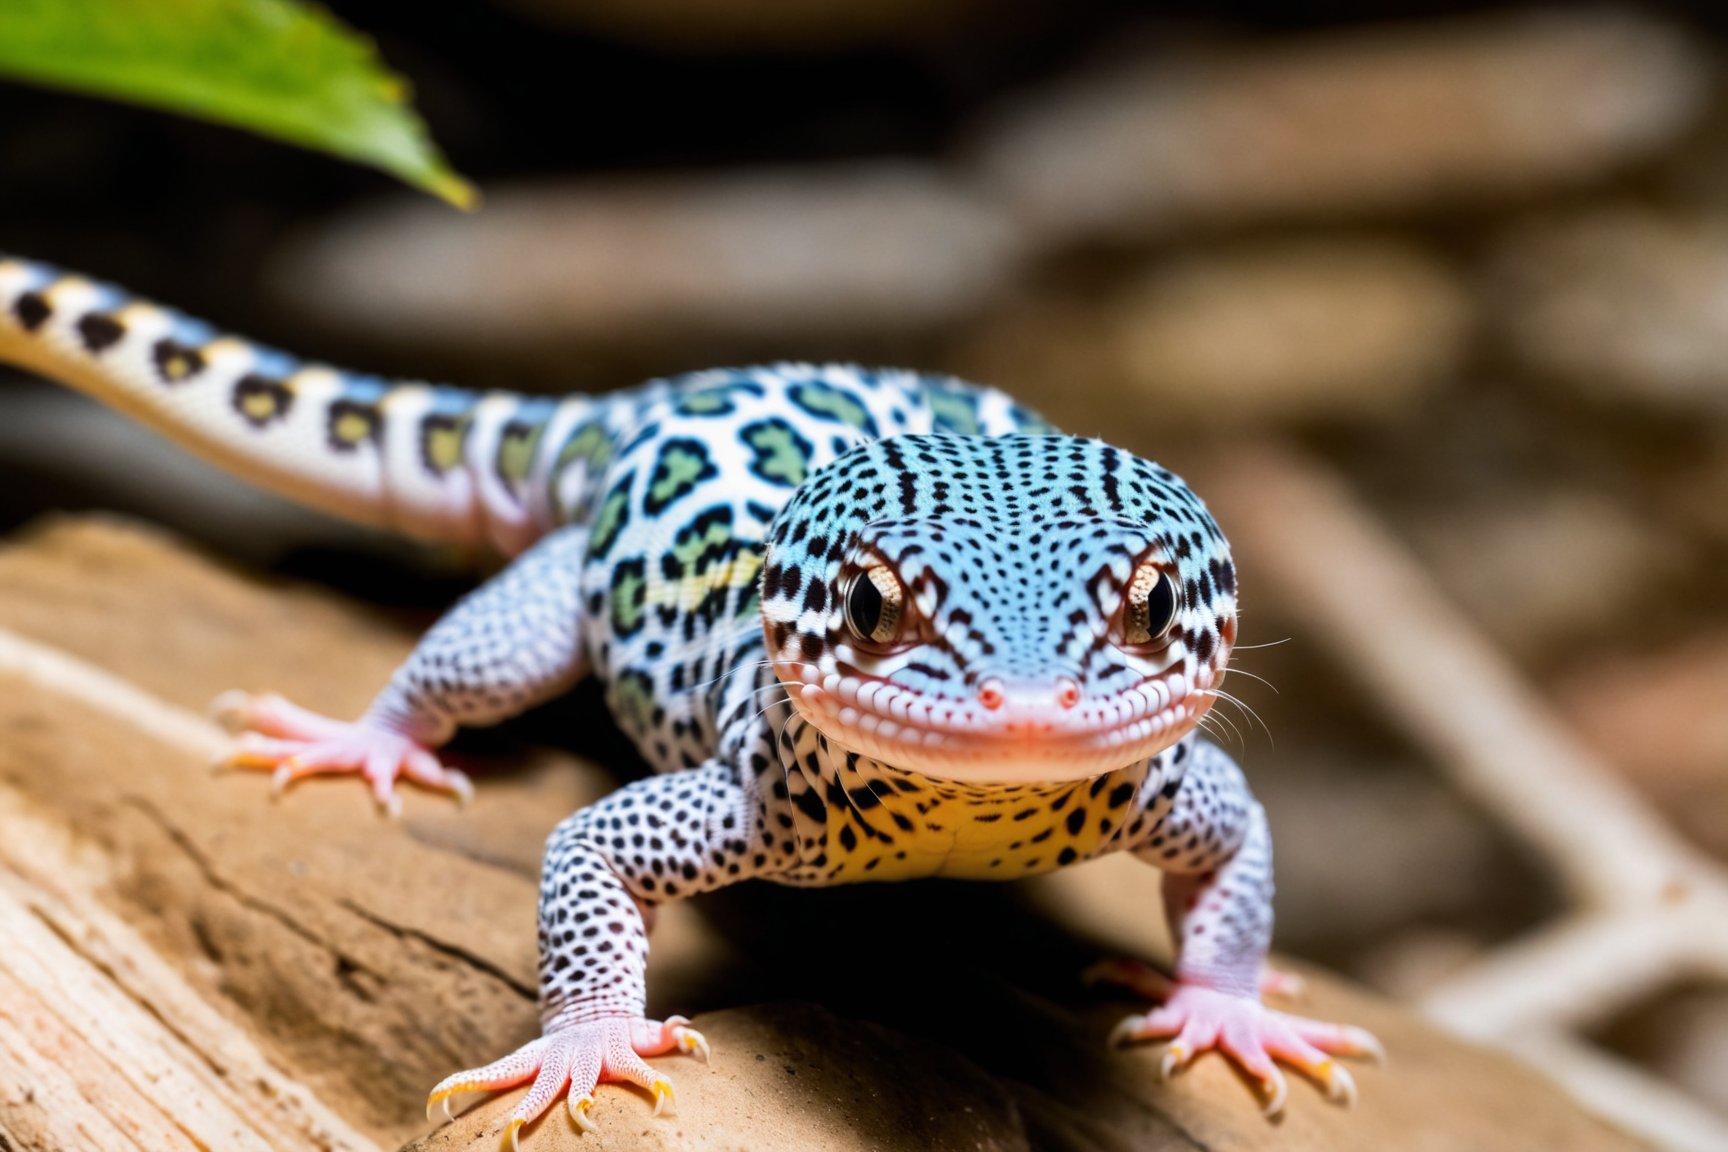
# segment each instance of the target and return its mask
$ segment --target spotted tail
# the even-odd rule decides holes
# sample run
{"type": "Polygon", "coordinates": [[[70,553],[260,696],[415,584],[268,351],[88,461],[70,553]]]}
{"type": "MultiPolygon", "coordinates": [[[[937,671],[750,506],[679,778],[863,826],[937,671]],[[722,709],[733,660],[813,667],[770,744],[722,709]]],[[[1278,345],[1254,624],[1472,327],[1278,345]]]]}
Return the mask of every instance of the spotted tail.
{"type": "Polygon", "coordinates": [[[141,421],[230,472],[310,506],[363,523],[428,538],[492,547],[511,555],[586,507],[600,459],[610,451],[618,402],[581,397],[539,398],[388,380],[303,363],[284,353],[221,334],[199,321],[44,264],[0,256],[0,358],[80,390],[141,421]]]}

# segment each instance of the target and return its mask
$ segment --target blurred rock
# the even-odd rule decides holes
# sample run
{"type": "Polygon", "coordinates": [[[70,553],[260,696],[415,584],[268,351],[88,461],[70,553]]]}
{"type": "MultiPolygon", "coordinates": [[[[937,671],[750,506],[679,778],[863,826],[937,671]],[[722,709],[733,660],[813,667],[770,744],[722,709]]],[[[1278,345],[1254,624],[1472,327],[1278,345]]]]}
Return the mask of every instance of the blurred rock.
{"type": "Polygon", "coordinates": [[[1405,519],[1406,532],[1419,557],[1454,598],[1514,657],[1536,660],[1566,645],[1611,635],[1638,610],[1641,603],[1686,572],[1693,561],[1688,543],[1663,530],[1663,525],[1607,497],[1574,489],[1521,489],[1503,492],[1492,501],[1458,502],[1405,519]]]}
{"type": "Polygon", "coordinates": [[[464,216],[423,198],[402,198],[339,217],[287,245],[273,266],[272,286],[290,307],[338,331],[492,361],[558,363],[574,352],[648,346],[663,355],[668,347],[747,349],[754,355],[803,356],[817,341],[929,330],[979,310],[1012,270],[1016,252],[1012,232],[991,208],[926,167],[883,163],[829,168],[495,187],[479,213],[464,216]]]}
{"type": "Polygon", "coordinates": [[[1426,388],[1445,376],[1459,356],[1469,328],[1469,302],[1447,268],[1417,249],[1387,240],[1302,241],[1188,258],[1159,267],[1099,302],[1062,308],[1034,318],[1012,314],[984,325],[964,352],[964,372],[1049,404],[1057,417],[1118,426],[1126,404],[1148,421],[1240,424],[1245,421],[1357,418],[1405,411],[1426,388]]]}
{"type": "Polygon", "coordinates": [[[1535,373],[1596,396],[1679,410],[1701,409],[1728,414],[1728,215],[1665,216],[1645,209],[1627,207],[1527,225],[1507,237],[1493,266],[1492,283],[1502,305],[1497,308],[1511,352],[1535,373]]]}
{"type": "Polygon", "coordinates": [[[1271,216],[1316,216],[1422,208],[1456,199],[1518,195],[1586,181],[1655,151],[1693,123],[1703,105],[1710,71],[1702,55],[1669,26],[1629,13],[1587,12],[1506,15],[1321,34],[1283,45],[1135,59],[1030,96],[985,133],[981,171],[1046,246],[1090,238],[1125,239],[1172,232],[1193,223],[1234,224],[1271,216]]]}
{"type": "Polygon", "coordinates": [[[948,25],[978,6],[977,0],[749,0],[511,0],[507,6],[546,21],[579,26],[623,40],[684,51],[733,52],[748,50],[814,51],[915,38],[948,25]]]}
{"type": "Polygon", "coordinates": [[[1556,698],[1575,728],[1609,760],[1650,793],[1677,824],[1701,844],[1728,859],[1728,707],[1728,633],[1719,631],[1699,637],[1679,648],[1637,656],[1597,653],[1593,662],[1557,684],[1556,698]]]}

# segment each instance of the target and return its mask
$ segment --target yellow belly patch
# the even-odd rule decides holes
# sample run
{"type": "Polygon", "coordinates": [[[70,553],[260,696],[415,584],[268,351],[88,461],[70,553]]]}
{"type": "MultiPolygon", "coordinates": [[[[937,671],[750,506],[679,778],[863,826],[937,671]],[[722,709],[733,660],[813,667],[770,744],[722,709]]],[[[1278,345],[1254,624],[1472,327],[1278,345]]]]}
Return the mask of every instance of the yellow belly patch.
{"type": "Polygon", "coordinates": [[[845,796],[830,787],[826,807],[826,875],[833,882],[941,877],[972,879],[998,879],[1040,874],[1099,853],[1131,818],[1146,771],[1141,763],[1093,779],[1038,786],[965,785],[922,777],[860,758],[854,767],[837,764],[845,796]]]}

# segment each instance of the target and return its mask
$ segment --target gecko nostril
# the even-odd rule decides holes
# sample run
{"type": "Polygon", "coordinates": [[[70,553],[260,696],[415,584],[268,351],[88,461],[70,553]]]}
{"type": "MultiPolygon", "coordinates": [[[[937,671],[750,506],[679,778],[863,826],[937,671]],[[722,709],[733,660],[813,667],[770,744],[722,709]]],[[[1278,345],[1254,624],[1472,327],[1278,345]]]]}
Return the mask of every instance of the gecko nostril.
{"type": "Polygon", "coordinates": [[[1057,705],[1064,709],[1070,709],[1078,705],[1081,698],[1081,690],[1079,684],[1073,679],[1069,677],[1060,677],[1055,697],[1057,705]]]}
{"type": "Polygon", "coordinates": [[[1005,689],[1001,681],[995,677],[991,677],[980,683],[977,693],[980,704],[986,709],[993,710],[1001,708],[1006,699],[1005,689]]]}

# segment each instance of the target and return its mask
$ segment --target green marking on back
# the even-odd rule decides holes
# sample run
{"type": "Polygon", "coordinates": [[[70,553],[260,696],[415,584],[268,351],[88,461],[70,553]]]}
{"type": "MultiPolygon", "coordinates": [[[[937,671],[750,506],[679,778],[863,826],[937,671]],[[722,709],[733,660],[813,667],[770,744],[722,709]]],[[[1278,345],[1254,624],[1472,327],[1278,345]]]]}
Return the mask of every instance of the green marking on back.
{"type": "Polygon", "coordinates": [[[613,571],[610,589],[611,622],[614,635],[620,638],[631,636],[643,627],[647,613],[646,607],[647,587],[646,562],[641,556],[618,562],[613,571]]]}
{"type": "Polygon", "coordinates": [[[604,428],[598,421],[589,421],[577,427],[567,439],[559,453],[555,470],[560,472],[569,465],[578,461],[585,463],[591,473],[599,471],[610,460],[613,453],[613,445],[604,428]]]}
{"type": "Polygon", "coordinates": [[[595,519],[590,545],[590,556],[603,560],[629,519],[629,497],[634,478],[633,472],[623,477],[607,494],[595,519]]]}
{"type": "Polygon", "coordinates": [[[681,437],[668,440],[661,445],[643,506],[650,515],[657,515],[678,499],[694,489],[699,482],[719,475],[704,444],[694,439],[681,437]]]}
{"type": "Polygon", "coordinates": [[[676,410],[682,415],[710,415],[732,411],[734,406],[729,398],[729,389],[721,387],[697,390],[682,396],[676,406],[676,410]]]}
{"type": "MultiPolygon", "coordinates": [[[[603,425],[596,421],[588,421],[575,428],[567,437],[547,478],[547,494],[551,507],[561,507],[565,489],[564,477],[572,466],[581,465],[586,480],[577,491],[571,494],[578,500],[586,500],[584,493],[591,481],[599,476],[614,455],[614,445],[603,425]]],[[[581,510],[564,509],[567,515],[573,512],[580,514],[581,510]]]]}
{"type": "Polygon", "coordinates": [[[747,426],[739,433],[744,442],[753,449],[755,457],[751,464],[751,471],[770,482],[790,487],[801,485],[808,475],[813,451],[811,444],[801,436],[791,424],[778,418],[769,418],[747,426]]]}
{"type": "Polygon", "coordinates": [[[613,681],[610,694],[611,711],[623,729],[630,732],[645,732],[651,727],[655,705],[653,682],[646,673],[636,670],[627,670],[613,681]]]}
{"type": "Polygon", "coordinates": [[[722,506],[704,514],[678,532],[674,539],[671,551],[684,575],[697,575],[709,564],[728,555],[734,540],[730,508],[722,506]]]}
{"type": "Polygon", "coordinates": [[[809,382],[795,385],[789,390],[789,398],[804,410],[818,417],[843,423],[871,435],[877,435],[876,424],[865,407],[853,396],[845,391],[824,383],[809,382]]]}
{"type": "Polygon", "coordinates": [[[1061,434],[1059,429],[1035,411],[1015,403],[1010,409],[1010,417],[1014,422],[1016,431],[1022,434],[1035,435],[1057,435],[1061,434]]]}
{"type": "Polygon", "coordinates": [[[982,434],[983,430],[978,411],[978,397],[969,390],[946,389],[926,384],[927,401],[933,413],[935,430],[964,435],[982,434]]]}

